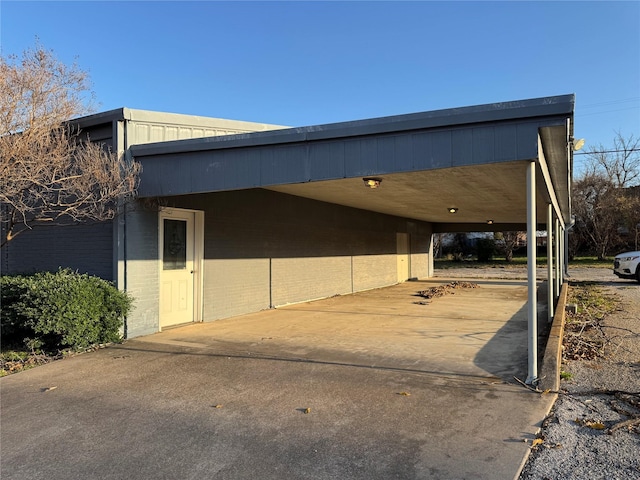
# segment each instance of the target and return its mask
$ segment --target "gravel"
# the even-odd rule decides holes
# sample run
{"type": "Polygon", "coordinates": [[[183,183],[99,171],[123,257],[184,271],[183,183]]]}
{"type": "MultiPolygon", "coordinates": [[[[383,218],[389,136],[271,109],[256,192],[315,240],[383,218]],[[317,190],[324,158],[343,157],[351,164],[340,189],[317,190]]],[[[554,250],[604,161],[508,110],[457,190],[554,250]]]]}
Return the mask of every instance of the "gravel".
{"type": "MultiPolygon", "coordinates": [[[[616,296],[620,302],[618,310],[610,314],[604,319],[602,331],[605,336],[605,356],[590,360],[563,360],[562,371],[570,373],[570,378],[561,381],[561,391],[538,436],[540,444],[532,446],[530,456],[521,473],[520,480],[561,479],[640,479],[640,425],[618,428],[621,422],[636,418],[640,415],[640,338],[640,286],[637,282],[618,279],[607,268],[570,268],[568,280],[595,282],[604,293],[616,296]],[[620,392],[634,392],[633,396],[620,392]]],[[[524,268],[492,269],[473,269],[436,270],[436,277],[526,279],[524,268]]],[[[545,269],[539,269],[539,278],[546,278],[545,269]]]]}
{"type": "Polygon", "coordinates": [[[559,396],[539,435],[544,443],[533,448],[529,459],[520,476],[520,480],[557,479],[640,479],[640,426],[622,427],[610,433],[611,428],[640,414],[640,355],[640,285],[636,282],[617,279],[608,269],[570,269],[571,281],[592,281],[600,285],[604,293],[615,295],[620,300],[620,308],[605,318],[602,330],[606,337],[605,356],[594,360],[563,360],[562,370],[571,374],[570,378],[561,382],[561,390],[566,393],[559,396]],[[635,392],[635,395],[626,395],[616,391],[635,392]],[[600,395],[598,391],[609,391],[600,395]]]}

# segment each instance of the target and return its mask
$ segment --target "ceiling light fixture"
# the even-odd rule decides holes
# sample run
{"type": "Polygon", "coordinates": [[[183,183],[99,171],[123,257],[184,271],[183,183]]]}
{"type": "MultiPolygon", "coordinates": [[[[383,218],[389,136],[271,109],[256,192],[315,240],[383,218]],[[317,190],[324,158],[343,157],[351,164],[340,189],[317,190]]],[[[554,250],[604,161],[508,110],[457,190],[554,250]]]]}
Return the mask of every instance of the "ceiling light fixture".
{"type": "Polygon", "coordinates": [[[492,225],[494,222],[494,220],[490,219],[488,221],[487,219],[487,224],[492,225]]]}
{"type": "Polygon", "coordinates": [[[457,213],[458,209],[457,207],[450,207],[449,209],[448,207],[448,212],[452,214],[453,214],[457,213]]]}
{"type": "Polygon", "coordinates": [[[370,188],[374,189],[379,187],[382,181],[382,179],[380,178],[366,177],[367,178],[363,178],[364,185],[369,188],[370,188]]]}

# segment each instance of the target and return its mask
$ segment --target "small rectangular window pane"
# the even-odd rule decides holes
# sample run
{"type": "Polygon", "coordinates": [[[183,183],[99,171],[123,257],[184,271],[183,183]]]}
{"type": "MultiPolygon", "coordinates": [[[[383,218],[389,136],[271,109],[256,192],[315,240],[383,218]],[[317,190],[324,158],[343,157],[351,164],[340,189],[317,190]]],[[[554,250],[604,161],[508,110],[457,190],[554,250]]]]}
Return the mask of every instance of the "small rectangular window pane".
{"type": "Polygon", "coordinates": [[[171,270],[186,269],[186,221],[178,220],[164,219],[163,259],[163,270],[171,270]]]}

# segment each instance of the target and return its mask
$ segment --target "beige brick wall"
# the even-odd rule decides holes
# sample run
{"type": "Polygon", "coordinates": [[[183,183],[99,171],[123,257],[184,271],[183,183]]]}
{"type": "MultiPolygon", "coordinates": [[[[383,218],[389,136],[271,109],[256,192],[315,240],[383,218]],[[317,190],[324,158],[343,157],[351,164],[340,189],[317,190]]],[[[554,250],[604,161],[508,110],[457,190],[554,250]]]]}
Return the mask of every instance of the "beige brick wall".
{"type": "Polygon", "coordinates": [[[354,256],[352,261],[353,265],[353,291],[355,292],[393,284],[397,283],[397,260],[395,254],[387,254],[385,255],[364,255],[354,256]]]}
{"type": "Polygon", "coordinates": [[[204,283],[203,294],[204,320],[212,320],[225,318],[270,308],[269,277],[269,259],[260,258],[248,259],[240,258],[236,259],[204,259],[204,283]]]}
{"type": "Polygon", "coordinates": [[[272,260],[272,285],[273,305],[278,306],[315,299],[328,297],[338,294],[352,293],[351,270],[351,258],[347,256],[332,256],[325,257],[276,258],[272,260]]]}
{"type": "MultiPolygon", "coordinates": [[[[429,226],[403,219],[306,199],[260,189],[170,198],[164,199],[166,206],[204,211],[203,321],[210,321],[253,312],[277,306],[390,285],[397,282],[397,232],[402,231],[411,235],[411,276],[420,276],[427,271],[429,226]]],[[[135,271],[129,273],[130,281],[135,281],[140,304],[146,313],[135,313],[136,332],[150,328],[150,317],[157,314],[157,293],[149,290],[157,287],[158,263],[142,260],[140,264],[132,263],[135,271]]],[[[139,219],[135,234],[139,239],[127,241],[135,243],[141,257],[145,248],[157,256],[157,238],[152,238],[141,227],[150,220],[144,216],[145,221],[139,219]]],[[[157,231],[157,225],[149,225],[153,234],[157,231]]]]}

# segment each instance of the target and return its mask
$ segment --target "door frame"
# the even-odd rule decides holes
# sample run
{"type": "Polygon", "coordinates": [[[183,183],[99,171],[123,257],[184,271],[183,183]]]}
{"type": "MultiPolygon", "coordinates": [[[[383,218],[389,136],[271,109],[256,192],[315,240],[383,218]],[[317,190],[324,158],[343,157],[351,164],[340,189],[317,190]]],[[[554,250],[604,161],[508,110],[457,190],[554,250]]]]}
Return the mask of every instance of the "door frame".
{"type": "MultiPolygon", "coordinates": [[[[204,211],[180,208],[166,207],[160,207],[158,214],[158,290],[160,286],[162,271],[162,249],[163,245],[162,230],[163,226],[162,219],[174,212],[186,212],[194,214],[194,239],[193,266],[194,270],[193,277],[193,317],[192,322],[203,322],[203,310],[204,250],[204,211]]],[[[158,291],[158,331],[162,331],[162,327],[160,322],[161,306],[161,297],[159,289],[158,291]]]]}
{"type": "Polygon", "coordinates": [[[403,232],[396,232],[396,253],[397,275],[397,282],[400,283],[407,281],[411,276],[411,249],[410,234],[403,232]]]}

